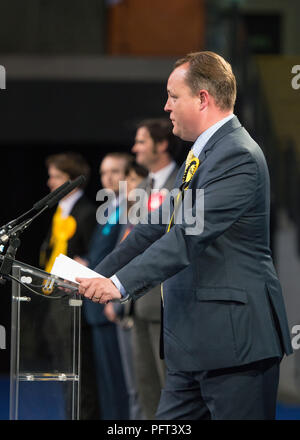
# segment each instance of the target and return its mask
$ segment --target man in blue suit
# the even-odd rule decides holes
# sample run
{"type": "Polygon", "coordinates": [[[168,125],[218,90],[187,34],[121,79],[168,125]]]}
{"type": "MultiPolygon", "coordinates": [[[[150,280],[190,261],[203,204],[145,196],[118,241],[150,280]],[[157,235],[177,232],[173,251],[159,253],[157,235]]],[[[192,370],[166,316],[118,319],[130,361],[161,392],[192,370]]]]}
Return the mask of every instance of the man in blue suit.
{"type": "MultiPolygon", "coordinates": [[[[236,82],[230,64],[214,52],[197,52],[177,61],[168,81],[168,98],[165,108],[173,122],[173,133],[183,139],[194,143],[186,161],[179,171],[174,185],[181,191],[171,204],[173,214],[168,225],[146,223],[137,225],[127,239],[96,268],[97,272],[112,279],[77,279],[80,283],[79,291],[94,302],[105,302],[125,296],[137,300],[153,286],[163,281],[163,345],[167,371],[166,384],[162,393],[157,413],[157,419],[274,419],[275,413],[280,361],[284,355],[292,352],[286,314],[280,285],[273,264],[269,243],[269,217],[270,193],[268,169],[261,149],[242,126],[233,112],[236,96],[236,82]],[[195,228],[191,228],[190,218],[199,222],[195,228]]],[[[168,206],[165,202],[160,209],[164,211],[168,206]]]]}

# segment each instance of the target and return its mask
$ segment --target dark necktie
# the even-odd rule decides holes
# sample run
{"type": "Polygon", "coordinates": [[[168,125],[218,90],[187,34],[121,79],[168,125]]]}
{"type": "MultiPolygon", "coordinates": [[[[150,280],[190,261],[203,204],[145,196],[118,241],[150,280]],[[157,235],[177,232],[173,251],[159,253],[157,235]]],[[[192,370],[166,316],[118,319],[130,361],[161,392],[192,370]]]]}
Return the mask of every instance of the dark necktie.
{"type": "Polygon", "coordinates": [[[150,190],[154,189],[154,182],[155,182],[153,177],[149,177],[148,180],[148,186],[150,190]]]}

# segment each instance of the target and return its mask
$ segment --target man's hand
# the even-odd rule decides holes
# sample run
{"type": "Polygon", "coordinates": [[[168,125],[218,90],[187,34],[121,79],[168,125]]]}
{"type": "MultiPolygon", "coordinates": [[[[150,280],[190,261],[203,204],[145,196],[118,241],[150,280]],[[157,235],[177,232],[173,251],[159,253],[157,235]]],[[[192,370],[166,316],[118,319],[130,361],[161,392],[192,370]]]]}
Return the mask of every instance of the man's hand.
{"type": "Polygon", "coordinates": [[[76,281],[80,283],[78,291],[87,298],[97,303],[102,303],[106,304],[109,301],[115,299],[121,299],[122,297],[120,292],[111,280],[107,278],[76,278],[76,281]]]}

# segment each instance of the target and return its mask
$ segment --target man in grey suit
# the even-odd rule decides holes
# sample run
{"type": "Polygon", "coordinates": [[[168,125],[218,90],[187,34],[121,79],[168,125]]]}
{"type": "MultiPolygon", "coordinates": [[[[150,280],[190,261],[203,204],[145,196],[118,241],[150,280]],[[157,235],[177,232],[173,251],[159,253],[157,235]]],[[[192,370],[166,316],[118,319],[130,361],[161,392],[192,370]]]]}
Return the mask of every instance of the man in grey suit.
{"type": "Polygon", "coordinates": [[[285,309],[280,285],[274,268],[269,245],[269,216],[270,194],[268,169],[261,149],[242,126],[233,112],[236,95],[236,82],[230,64],[214,52],[197,52],[177,61],[168,81],[168,98],[165,108],[173,122],[173,133],[183,139],[195,142],[186,162],[179,171],[174,185],[181,189],[181,195],[174,202],[176,212],[182,212],[182,221],[174,221],[174,214],[167,228],[162,224],[140,223],[123,243],[96,268],[99,273],[113,279],[80,279],[79,293],[95,302],[103,302],[128,296],[136,300],[158,283],[163,281],[163,331],[164,355],[167,368],[166,384],[162,393],[157,413],[157,419],[274,419],[275,415],[280,359],[292,351],[285,309]],[[187,219],[191,214],[201,216],[202,207],[203,224],[193,232],[187,219]],[[186,203],[192,200],[191,208],[186,203]]]}

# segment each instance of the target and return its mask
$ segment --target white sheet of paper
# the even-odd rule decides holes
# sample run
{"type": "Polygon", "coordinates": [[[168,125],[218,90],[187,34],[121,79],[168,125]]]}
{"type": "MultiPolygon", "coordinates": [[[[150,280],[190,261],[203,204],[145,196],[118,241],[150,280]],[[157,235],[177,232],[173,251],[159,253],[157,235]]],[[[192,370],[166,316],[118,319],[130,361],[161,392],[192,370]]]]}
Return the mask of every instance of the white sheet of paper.
{"type": "Polygon", "coordinates": [[[54,264],[50,273],[66,280],[74,282],[78,284],[75,278],[80,277],[85,278],[89,278],[104,277],[98,273],[94,271],[66,256],[61,253],[55,260],[54,264]]]}

